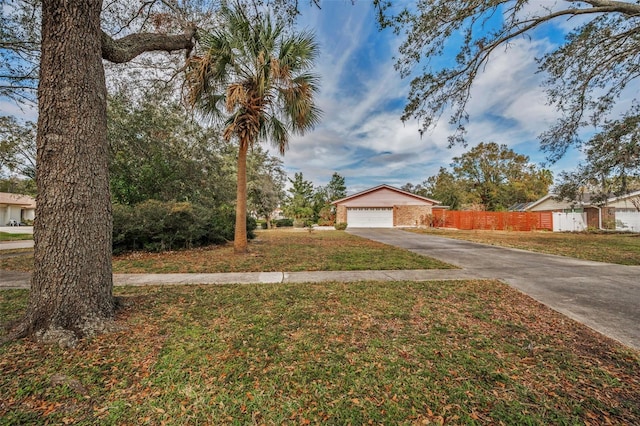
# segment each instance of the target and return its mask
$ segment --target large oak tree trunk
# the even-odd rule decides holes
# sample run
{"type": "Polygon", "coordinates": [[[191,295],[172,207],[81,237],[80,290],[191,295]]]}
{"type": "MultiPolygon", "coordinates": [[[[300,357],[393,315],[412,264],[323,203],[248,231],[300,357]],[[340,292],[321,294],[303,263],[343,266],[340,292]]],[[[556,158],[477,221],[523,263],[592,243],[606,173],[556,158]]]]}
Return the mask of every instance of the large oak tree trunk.
{"type": "Polygon", "coordinates": [[[102,58],[114,62],[127,62],[143,52],[191,50],[196,27],[188,24],[183,35],[141,33],[128,35],[116,41],[100,30],[101,0],[42,0],[42,38],[40,72],[38,92],[39,105],[36,178],[38,190],[34,236],[34,267],[29,304],[24,320],[10,337],[34,335],[40,339],[70,345],[78,338],[101,331],[110,324],[114,313],[114,305],[111,260],[112,220],[108,176],[108,151],[106,133],[106,86],[102,58]]]}
{"type": "Polygon", "coordinates": [[[38,93],[39,107],[37,142],[37,173],[38,193],[34,231],[35,259],[27,318],[27,331],[44,339],[76,338],[98,331],[113,314],[111,255],[112,221],[108,177],[108,154],[106,132],[106,88],[102,57],[100,18],[102,0],[42,0],[42,52],[38,93]]]}
{"type": "Polygon", "coordinates": [[[240,141],[238,153],[237,168],[237,188],[236,211],[236,217],[234,239],[234,253],[246,253],[248,244],[247,241],[246,218],[247,202],[247,173],[246,168],[248,147],[249,145],[247,141],[240,141]]]}

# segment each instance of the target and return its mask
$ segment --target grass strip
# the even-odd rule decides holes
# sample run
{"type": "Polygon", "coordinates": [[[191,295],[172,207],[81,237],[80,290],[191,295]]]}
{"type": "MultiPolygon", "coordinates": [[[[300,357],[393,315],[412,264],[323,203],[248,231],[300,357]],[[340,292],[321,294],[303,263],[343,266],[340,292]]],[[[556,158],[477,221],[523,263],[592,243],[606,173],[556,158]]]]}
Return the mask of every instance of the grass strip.
{"type": "Polygon", "coordinates": [[[550,232],[546,231],[530,232],[478,230],[453,230],[428,228],[430,229],[410,229],[411,232],[423,233],[505,247],[515,248],[537,252],[571,257],[586,260],[626,265],[640,265],[640,234],[634,233],[573,232],[550,232]]]}
{"type": "Polygon", "coordinates": [[[28,233],[22,234],[18,234],[3,232],[0,231],[0,241],[11,241],[28,240],[32,240],[33,238],[33,234],[28,233]]]}

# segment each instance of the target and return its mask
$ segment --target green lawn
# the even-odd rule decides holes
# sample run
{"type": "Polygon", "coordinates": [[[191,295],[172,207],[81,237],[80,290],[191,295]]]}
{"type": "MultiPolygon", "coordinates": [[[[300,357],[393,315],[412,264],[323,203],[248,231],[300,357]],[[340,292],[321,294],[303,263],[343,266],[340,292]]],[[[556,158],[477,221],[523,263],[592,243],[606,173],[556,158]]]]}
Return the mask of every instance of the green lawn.
{"type": "MultiPolygon", "coordinates": [[[[0,346],[0,425],[27,424],[424,424],[607,424],[640,424],[640,355],[543,306],[500,282],[479,280],[450,282],[391,282],[206,286],[126,287],[115,290],[125,306],[117,315],[117,330],[83,341],[74,349],[64,349],[23,340],[0,346]]],[[[210,272],[266,270],[381,269],[448,267],[438,262],[341,232],[272,231],[259,233],[247,256],[236,256],[228,246],[160,254],[134,253],[113,258],[117,272],[210,272]]],[[[0,327],[24,313],[28,291],[0,291],[0,327]]],[[[27,271],[33,258],[20,256],[1,260],[0,267],[10,269],[21,262],[27,271]]]]}
{"type": "MultiPolygon", "coordinates": [[[[458,282],[428,282],[293,284],[118,288],[126,307],[117,315],[120,331],[104,334],[81,343],[75,350],[19,341],[0,347],[0,424],[175,424],[292,424],[558,424],[640,424],[640,354],[603,337],[495,280],[458,282]]],[[[4,321],[18,316],[26,304],[27,291],[1,291],[0,316],[4,321]]]]}
{"type": "Polygon", "coordinates": [[[593,233],[589,232],[575,233],[529,232],[473,230],[469,231],[459,230],[431,229],[415,229],[410,232],[426,233],[434,235],[471,241],[544,253],[567,256],[581,259],[626,265],[640,265],[640,234],[624,233],[593,233]]]}
{"type": "Polygon", "coordinates": [[[33,234],[28,233],[20,234],[16,234],[4,232],[0,232],[0,241],[12,241],[25,240],[29,240],[33,239],[33,234]]]}

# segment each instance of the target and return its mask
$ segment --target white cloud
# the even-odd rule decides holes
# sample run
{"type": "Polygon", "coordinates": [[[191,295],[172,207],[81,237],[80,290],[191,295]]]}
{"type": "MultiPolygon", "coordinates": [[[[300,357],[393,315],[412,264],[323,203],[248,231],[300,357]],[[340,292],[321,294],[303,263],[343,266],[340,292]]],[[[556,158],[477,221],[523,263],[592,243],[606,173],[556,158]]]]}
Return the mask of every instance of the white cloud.
{"type": "Polygon", "coordinates": [[[16,102],[6,99],[0,99],[0,115],[7,116],[14,116],[20,120],[37,122],[37,107],[33,105],[27,104],[17,104],[16,102]]]}
{"type": "MultiPolygon", "coordinates": [[[[318,71],[323,75],[322,88],[318,101],[325,114],[322,124],[311,134],[292,140],[291,149],[284,157],[285,166],[291,171],[302,171],[306,179],[313,181],[317,185],[326,184],[334,170],[344,176],[351,192],[382,183],[400,186],[407,182],[418,183],[437,172],[441,166],[448,167],[454,157],[469,149],[461,146],[448,149],[448,140],[451,130],[446,112],[439,124],[421,137],[418,131],[420,125],[414,121],[402,123],[400,117],[409,82],[400,78],[393,68],[393,53],[389,45],[397,46],[397,40],[371,33],[378,41],[378,48],[362,52],[368,43],[361,42],[371,29],[362,23],[367,14],[359,13],[360,21],[346,20],[351,23],[346,29],[320,35],[324,45],[341,46],[323,52],[318,71]],[[371,58],[368,70],[359,70],[359,61],[364,54],[371,58]],[[350,77],[366,73],[367,79],[351,82],[350,77]],[[359,38],[353,31],[354,27],[363,32],[359,38]],[[353,91],[350,82],[359,88],[353,91]]],[[[469,109],[471,120],[468,126],[470,147],[482,141],[494,141],[512,146],[533,140],[554,115],[553,109],[545,105],[545,98],[540,86],[541,76],[536,74],[537,65],[534,58],[549,47],[549,43],[517,41],[513,43],[508,51],[496,51],[484,71],[474,83],[469,109]]],[[[360,13],[346,7],[346,12],[360,13]]]]}

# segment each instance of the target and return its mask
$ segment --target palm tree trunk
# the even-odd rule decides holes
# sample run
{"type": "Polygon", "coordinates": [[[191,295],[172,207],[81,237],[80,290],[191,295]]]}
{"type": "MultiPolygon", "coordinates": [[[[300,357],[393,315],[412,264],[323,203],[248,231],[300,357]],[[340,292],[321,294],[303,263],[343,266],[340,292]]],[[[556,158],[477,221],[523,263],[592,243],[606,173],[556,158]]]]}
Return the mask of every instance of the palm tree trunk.
{"type": "Polygon", "coordinates": [[[246,167],[248,147],[248,141],[241,139],[238,153],[237,174],[237,189],[236,212],[236,217],[234,241],[234,253],[247,253],[247,242],[246,217],[247,203],[247,186],[246,167]]]}

